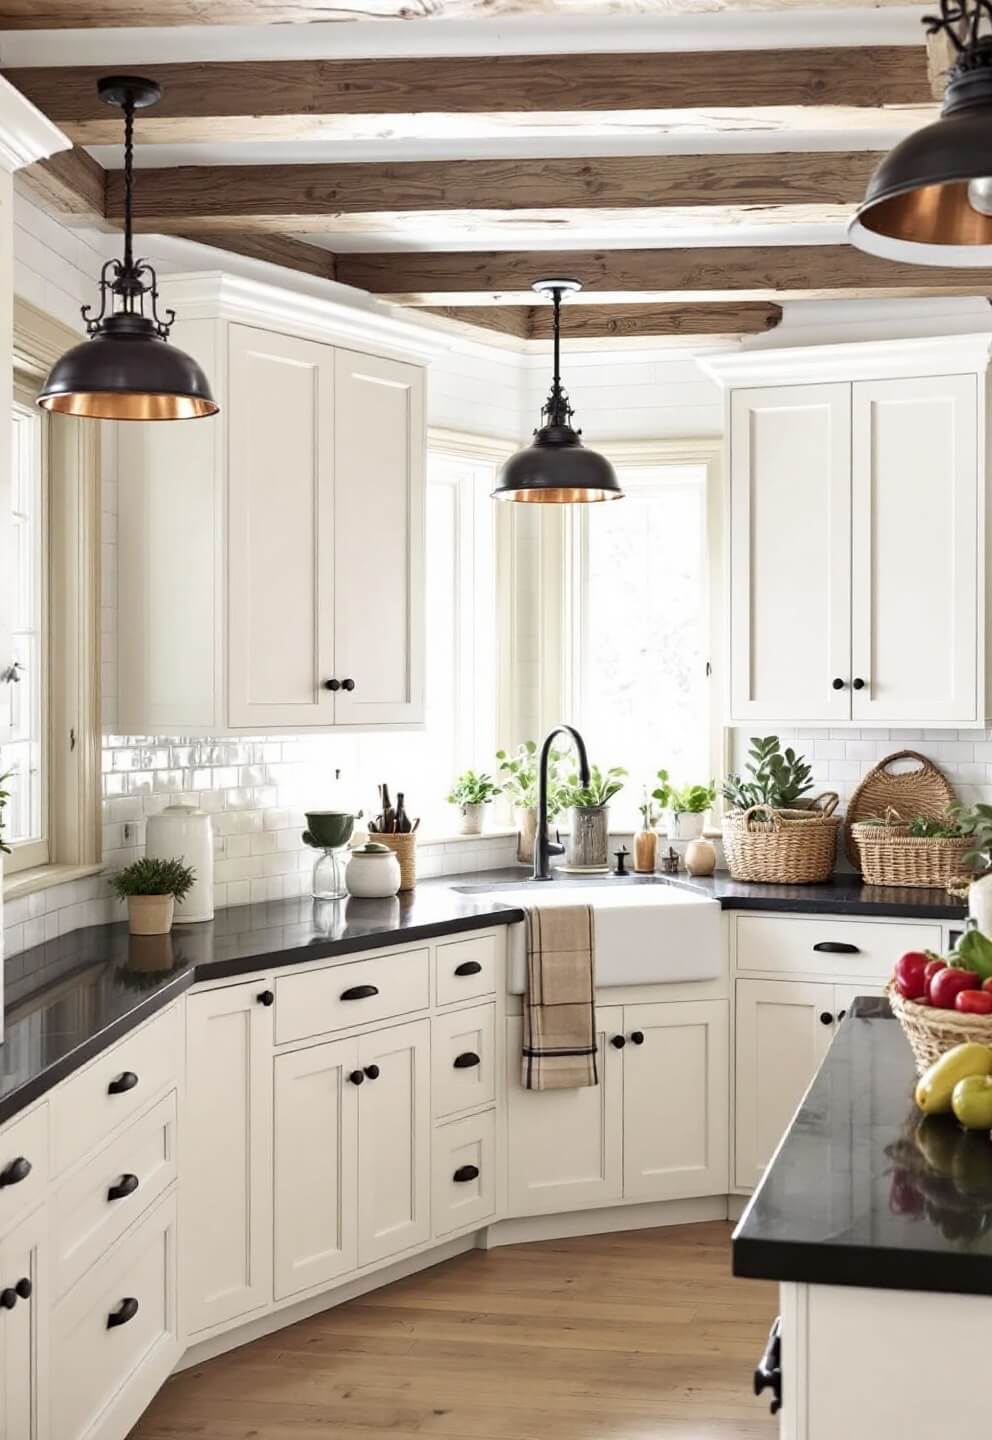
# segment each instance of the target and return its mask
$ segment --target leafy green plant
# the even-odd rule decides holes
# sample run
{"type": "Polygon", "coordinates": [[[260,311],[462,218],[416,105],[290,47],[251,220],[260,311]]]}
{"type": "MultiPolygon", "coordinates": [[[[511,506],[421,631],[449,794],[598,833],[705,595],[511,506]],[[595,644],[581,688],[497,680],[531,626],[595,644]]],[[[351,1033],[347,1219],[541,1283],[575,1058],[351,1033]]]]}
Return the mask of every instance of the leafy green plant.
{"type": "Polygon", "coordinates": [[[673,797],[675,792],[670,783],[670,775],[666,769],[662,768],[657,773],[658,786],[651,793],[651,797],[656,801],[662,810],[671,808],[673,797]]]}
{"type": "Polygon", "coordinates": [[[563,788],[564,808],[595,808],[605,806],[622,788],[628,772],[623,767],[612,767],[604,773],[594,764],[590,769],[590,778],[588,786],[582,786],[578,772],[570,774],[563,788]]]}
{"type": "Polygon", "coordinates": [[[983,871],[992,867],[992,804],[976,804],[972,810],[965,813],[970,828],[967,833],[973,837],[973,846],[963,857],[965,862],[983,871]]]}
{"type": "Polygon", "coordinates": [[[195,871],[177,858],[164,859],[144,857],[131,863],[112,876],[108,882],[118,899],[124,900],[132,896],[172,895],[180,902],[189,892],[195,882],[195,871]]]}
{"type": "Polygon", "coordinates": [[[697,784],[689,784],[673,792],[670,807],[675,814],[687,813],[696,814],[705,813],[713,804],[716,798],[716,787],[712,781],[709,785],[697,784]]]}
{"type": "Polygon", "coordinates": [[[488,773],[478,774],[472,770],[466,770],[456,781],[448,797],[448,803],[461,806],[489,803],[502,790],[488,773]]]}
{"type": "Polygon", "coordinates": [[[916,816],[906,821],[895,808],[889,807],[883,816],[868,816],[857,823],[885,828],[906,828],[909,838],[944,838],[955,839],[966,838],[974,833],[977,821],[975,812],[968,812],[958,806],[952,806],[940,816],[916,816]]]}
{"type": "MultiPolygon", "coordinates": [[[[529,739],[512,752],[497,750],[498,774],[503,792],[513,805],[525,809],[534,809],[538,806],[539,778],[539,753],[537,743],[529,739]]],[[[551,820],[564,808],[561,797],[562,788],[561,767],[564,756],[560,750],[552,749],[549,753],[548,776],[548,816],[551,820]]]]}
{"type": "Polygon", "coordinates": [[[14,771],[6,771],[0,775],[0,853],[11,854],[10,847],[4,843],[2,834],[3,826],[3,811],[11,792],[5,788],[5,783],[13,777],[14,771]]]}
{"type": "Polygon", "coordinates": [[[752,737],[748,754],[749,762],[745,768],[749,779],[736,774],[728,776],[721,793],[735,809],[745,810],[754,805],[762,804],[777,808],[792,808],[812,787],[812,768],[789,747],[783,753],[777,735],[762,738],[752,737]]]}

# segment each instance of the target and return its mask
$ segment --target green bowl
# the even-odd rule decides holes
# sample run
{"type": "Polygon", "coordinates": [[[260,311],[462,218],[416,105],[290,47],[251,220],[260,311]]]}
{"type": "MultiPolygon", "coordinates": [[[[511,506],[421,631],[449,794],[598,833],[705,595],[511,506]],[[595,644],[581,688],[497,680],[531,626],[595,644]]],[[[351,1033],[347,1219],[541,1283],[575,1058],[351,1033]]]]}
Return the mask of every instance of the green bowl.
{"type": "Polygon", "coordinates": [[[361,812],[357,815],[341,812],[324,811],[320,812],[305,812],[308,827],[302,838],[307,845],[322,849],[339,849],[349,844],[354,831],[355,821],[361,817],[361,812]]]}

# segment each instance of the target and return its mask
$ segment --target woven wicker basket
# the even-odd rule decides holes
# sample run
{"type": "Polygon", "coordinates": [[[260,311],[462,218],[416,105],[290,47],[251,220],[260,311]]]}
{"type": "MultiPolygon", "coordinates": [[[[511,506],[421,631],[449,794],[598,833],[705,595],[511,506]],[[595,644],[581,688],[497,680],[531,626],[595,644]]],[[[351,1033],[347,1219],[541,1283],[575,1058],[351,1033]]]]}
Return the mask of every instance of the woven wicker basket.
{"type": "Polygon", "coordinates": [[[962,1043],[976,1042],[992,1046],[992,1016],[966,1015],[953,1010],[937,1009],[906,1000],[899,992],[894,983],[890,982],[886,992],[893,1012],[900,1024],[912,1049],[918,1073],[922,1075],[924,1071],[947,1051],[962,1043]]]}
{"type": "Polygon", "coordinates": [[[974,844],[972,837],[912,837],[908,825],[876,825],[857,823],[851,826],[851,836],[859,852],[865,884],[913,887],[945,888],[968,870],[963,857],[974,844]]]}
{"type": "Polygon", "coordinates": [[[900,750],[886,757],[866,774],[847,802],[844,832],[845,847],[848,860],[855,869],[862,869],[857,842],[852,832],[854,825],[868,818],[893,811],[908,822],[917,816],[940,817],[955,803],[955,794],[948,780],[933,762],[918,752],[910,750],[900,750]],[[891,766],[904,761],[917,761],[916,768],[908,771],[893,770],[891,766]]]}
{"type": "Polygon", "coordinates": [[[809,810],[778,810],[765,805],[754,806],[745,811],[726,815],[723,822],[723,846],[729,871],[734,879],[759,883],[786,884],[821,883],[829,878],[835,862],[838,821],[832,814],[839,800],[837,794],[829,793],[817,798],[809,810]]]}
{"type": "Polygon", "coordinates": [[[417,875],[416,852],[416,837],[413,833],[389,834],[378,832],[369,837],[376,842],[386,846],[396,854],[400,864],[401,879],[399,888],[401,893],[415,888],[417,875]]]}

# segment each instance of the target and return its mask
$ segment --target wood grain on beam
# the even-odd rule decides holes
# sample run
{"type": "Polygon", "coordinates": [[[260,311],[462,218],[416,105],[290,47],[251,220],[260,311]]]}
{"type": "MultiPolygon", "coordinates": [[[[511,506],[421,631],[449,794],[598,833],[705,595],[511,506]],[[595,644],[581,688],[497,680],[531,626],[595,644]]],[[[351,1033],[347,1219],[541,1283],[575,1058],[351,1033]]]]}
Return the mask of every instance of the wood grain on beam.
{"type": "MultiPolygon", "coordinates": [[[[337,215],[409,212],[610,209],[728,206],[736,208],[805,205],[853,205],[860,200],[878,157],[871,152],[783,152],[506,160],[409,161],[392,164],[331,164],[203,166],[143,170],[134,194],[135,219],[147,231],[181,223],[191,230],[233,228],[324,229],[337,215]]],[[[123,214],[124,191],[122,171],[108,174],[107,215],[116,218],[123,214]]]]}
{"type": "Polygon", "coordinates": [[[89,224],[102,223],[105,215],[105,197],[107,172],[82,149],[73,147],[30,165],[18,172],[17,183],[41,206],[72,222],[89,224]]]}
{"type": "MultiPolygon", "coordinates": [[[[322,117],[435,114],[513,114],[704,110],[732,105],[737,109],[800,106],[860,107],[874,110],[887,105],[922,105],[932,101],[923,45],[905,46],[667,53],[591,54],[327,60],[214,62],[142,66],[163,86],[162,100],[153,110],[137,115],[138,140],[179,141],[311,136],[322,117]],[[223,129],[225,119],[237,121],[234,132],[223,129]]],[[[2,73],[78,142],[118,142],[120,118],[98,99],[96,83],[107,67],[15,67],[2,73]]]]}
{"type": "Polygon", "coordinates": [[[386,254],[339,254],[337,272],[339,281],[406,304],[445,305],[528,302],[530,284],[542,275],[574,275],[585,283],[584,301],[602,303],[639,297],[659,301],[801,298],[854,298],[865,296],[987,295],[992,292],[992,270],[925,266],[892,262],[849,246],[805,246],[729,247],[567,251],[463,252],[386,254]]]}
{"type": "MultiPolygon", "coordinates": [[[[683,304],[595,305],[567,304],[562,311],[562,331],[564,340],[580,340],[598,338],[625,338],[757,334],[765,332],[780,324],[782,308],[772,303],[753,302],[740,304],[683,304]]],[[[550,306],[536,306],[531,309],[529,336],[533,339],[551,339],[554,330],[550,306]]]]}
{"type": "Polygon", "coordinates": [[[449,307],[439,306],[435,307],[421,307],[424,311],[448,321],[452,321],[482,329],[488,332],[523,340],[530,339],[531,313],[529,306],[507,306],[449,307]]]}
{"type": "Polygon", "coordinates": [[[184,238],[222,250],[281,266],[323,279],[332,280],[336,279],[336,256],[325,249],[294,240],[290,237],[267,233],[248,234],[230,231],[219,234],[206,231],[189,232],[174,228],[168,232],[178,238],[184,238]]]}

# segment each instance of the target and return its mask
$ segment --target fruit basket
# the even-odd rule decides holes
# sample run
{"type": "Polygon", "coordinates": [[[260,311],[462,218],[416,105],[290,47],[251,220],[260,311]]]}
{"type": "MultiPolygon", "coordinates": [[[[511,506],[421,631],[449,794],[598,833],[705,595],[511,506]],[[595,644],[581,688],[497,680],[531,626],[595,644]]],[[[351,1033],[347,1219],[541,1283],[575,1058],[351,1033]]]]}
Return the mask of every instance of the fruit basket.
{"type": "Polygon", "coordinates": [[[971,1042],[992,1046],[992,1015],[965,1014],[953,1009],[941,1009],[907,1000],[899,991],[895,983],[891,981],[886,991],[893,1013],[898,1020],[912,1049],[918,1073],[922,1075],[942,1054],[958,1045],[971,1042]]]}
{"type": "Polygon", "coordinates": [[[864,880],[869,885],[884,885],[917,888],[945,888],[958,881],[968,868],[963,857],[974,845],[973,837],[920,837],[909,834],[909,824],[885,824],[857,822],[850,827],[850,835],[857,848],[864,880]]]}
{"type": "Polygon", "coordinates": [[[767,805],[755,805],[743,811],[727,813],[723,822],[723,845],[729,872],[734,879],[759,883],[786,884],[821,883],[830,877],[835,862],[838,821],[833,814],[838,802],[837,794],[829,793],[817,797],[809,809],[777,809],[767,805]]]}

